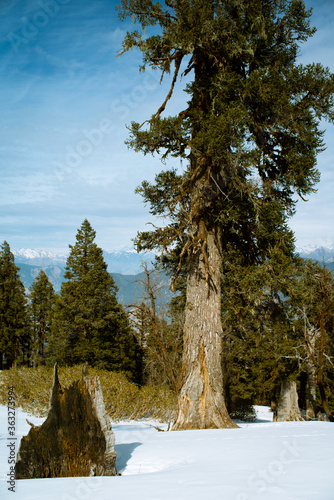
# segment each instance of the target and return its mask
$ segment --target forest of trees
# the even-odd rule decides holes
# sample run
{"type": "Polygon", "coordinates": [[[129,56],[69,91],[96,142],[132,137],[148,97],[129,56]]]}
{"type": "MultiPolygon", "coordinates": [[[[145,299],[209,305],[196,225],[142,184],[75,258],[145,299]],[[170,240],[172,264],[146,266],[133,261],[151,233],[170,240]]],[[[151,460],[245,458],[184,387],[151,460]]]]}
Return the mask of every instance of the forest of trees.
{"type": "Polygon", "coordinates": [[[332,273],[322,264],[301,259],[294,251],[294,236],[288,224],[299,198],[303,199],[316,190],[318,179],[317,156],[324,148],[321,120],[334,121],[334,76],[319,63],[304,65],[297,62],[299,46],[316,32],[310,23],[311,12],[306,9],[303,0],[182,1],[121,0],[119,10],[120,20],[130,17],[135,24],[134,31],[126,33],[121,53],[138,48],[143,57],[143,69],[148,65],[160,72],[162,78],[171,73],[170,89],[163,103],[150,118],[143,117],[142,124],[131,122],[128,146],[136,151],[157,156],[164,162],[175,159],[182,162],[182,169],[171,168],[160,171],[153,184],[145,181],[137,188],[153,216],[160,216],[166,224],[138,234],[135,241],[137,250],[152,250],[160,253],[160,265],[170,277],[175,296],[162,314],[157,307],[158,284],[152,282],[150,269],[145,269],[145,297],[127,311],[117,301],[115,284],[103,259],[102,250],[94,244],[95,232],[86,219],[81,226],[67,261],[65,278],[60,294],[56,295],[42,271],[26,296],[8,244],[4,242],[0,256],[0,359],[4,369],[16,364],[34,366],[56,362],[66,365],[85,363],[108,370],[125,372],[136,384],[166,384],[178,394],[178,411],[174,429],[234,427],[232,416],[256,403],[275,405],[286,382],[296,381],[301,405],[310,420],[321,410],[333,421],[334,399],[333,367],[334,359],[334,281],[332,273]],[[165,114],[176,84],[184,74],[193,77],[184,90],[189,98],[186,107],[173,116],[165,114]]]}
{"type": "MultiPolygon", "coordinates": [[[[184,272],[179,274],[172,303],[158,306],[161,283],[157,275],[144,264],[143,295],[138,302],[125,309],[117,300],[117,289],[104,261],[101,249],[94,243],[95,232],[86,219],[78,232],[67,261],[65,280],[58,296],[45,273],[42,269],[29,290],[25,291],[8,244],[4,241],[0,254],[0,328],[1,368],[50,366],[56,361],[64,367],[84,363],[94,367],[126,374],[129,380],[141,385],[150,384],[169,387],[176,394],[180,391],[186,292],[184,272]]],[[[324,265],[295,256],[288,256],[276,251],[263,264],[241,265],[236,261],[225,265],[224,291],[222,298],[223,352],[222,366],[224,385],[223,390],[228,412],[233,418],[251,416],[253,404],[277,404],[282,381],[296,380],[300,404],[305,410],[308,419],[316,419],[319,411],[326,413],[331,421],[334,407],[334,321],[334,276],[324,265]]],[[[170,262],[165,258],[165,270],[170,273],[170,262]]]]}
{"type": "Polygon", "coordinates": [[[57,363],[69,366],[82,363],[103,369],[126,372],[131,380],[136,380],[140,375],[141,351],[134,330],[130,325],[128,315],[116,297],[117,289],[112,276],[107,270],[102,251],[94,242],[96,233],[86,219],[77,233],[75,245],[70,246],[70,252],[66,265],[66,271],[60,293],[56,294],[45,272],[41,269],[27,295],[21,282],[8,243],[4,242],[0,256],[0,357],[3,368],[10,368],[12,364],[34,366],[57,363]]]}

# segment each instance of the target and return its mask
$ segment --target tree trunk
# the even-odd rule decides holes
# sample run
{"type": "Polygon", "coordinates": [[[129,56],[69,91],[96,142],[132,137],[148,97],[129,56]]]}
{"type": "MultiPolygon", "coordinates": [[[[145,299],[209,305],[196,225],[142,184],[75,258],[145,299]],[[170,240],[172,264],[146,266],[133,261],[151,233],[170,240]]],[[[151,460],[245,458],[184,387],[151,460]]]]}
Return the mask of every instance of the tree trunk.
{"type": "Polygon", "coordinates": [[[296,385],[295,381],[284,380],[281,384],[281,389],[278,407],[277,410],[277,421],[299,421],[303,419],[300,413],[298,402],[298,397],[296,385]]]}
{"type": "Polygon", "coordinates": [[[320,394],[322,405],[323,408],[329,421],[334,422],[334,416],[332,412],[329,407],[327,398],[324,386],[323,373],[323,366],[325,347],[325,339],[326,335],[325,322],[325,315],[322,311],[320,322],[320,331],[321,337],[319,357],[318,363],[317,382],[320,394]]]}
{"type": "Polygon", "coordinates": [[[334,421],[334,417],[329,407],[324,386],[322,370],[323,370],[324,340],[325,334],[324,328],[318,330],[311,329],[305,330],[305,335],[308,355],[306,360],[307,368],[306,400],[306,420],[313,420],[317,418],[317,408],[316,401],[317,385],[319,389],[322,407],[325,412],[327,417],[330,421],[334,421]],[[320,350],[317,363],[315,348],[317,340],[320,334],[321,341],[320,350]]]}
{"type": "Polygon", "coordinates": [[[59,383],[57,367],[55,364],[49,412],[46,419],[40,427],[33,426],[27,435],[22,438],[16,460],[15,471],[16,479],[52,478],[57,477],[110,476],[117,476],[116,463],[116,453],[114,448],[115,438],[112,428],[110,417],[106,413],[99,377],[86,374],[88,369],[84,366],[82,379],[72,383],[69,388],[63,388],[59,383]]]}
{"type": "Polygon", "coordinates": [[[317,385],[316,380],[316,371],[314,366],[308,366],[307,369],[306,395],[306,420],[315,420],[317,411],[316,398],[316,389],[317,385]]]}
{"type": "Polygon", "coordinates": [[[323,377],[322,372],[319,371],[317,375],[317,384],[319,389],[323,410],[324,410],[327,417],[330,422],[334,422],[334,415],[329,406],[324,386],[323,377]]]}
{"type": "Polygon", "coordinates": [[[317,412],[316,398],[317,377],[316,357],[315,350],[316,342],[319,335],[319,332],[313,328],[309,328],[305,327],[305,337],[307,349],[306,370],[307,375],[306,390],[306,420],[315,420],[317,412]]]}
{"type": "Polygon", "coordinates": [[[187,297],[185,317],[183,354],[181,378],[183,384],[179,394],[177,419],[172,430],[219,428],[233,428],[237,427],[228,414],[223,395],[222,352],[221,294],[221,258],[214,233],[208,233],[206,240],[206,249],[199,247],[195,249],[189,257],[187,283],[187,297]]]}

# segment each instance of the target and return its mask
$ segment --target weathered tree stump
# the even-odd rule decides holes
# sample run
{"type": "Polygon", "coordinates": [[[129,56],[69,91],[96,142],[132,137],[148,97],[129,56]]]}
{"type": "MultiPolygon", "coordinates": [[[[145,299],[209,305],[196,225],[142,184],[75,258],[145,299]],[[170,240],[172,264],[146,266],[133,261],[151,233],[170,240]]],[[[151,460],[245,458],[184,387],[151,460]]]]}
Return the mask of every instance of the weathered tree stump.
{"type": "Polygon", "coordinates": [[[295,381],[284,380],[281,384],[281,389],[278,407],[277,408],[277,421],[298,421],[303,420],[299,409],[297,389],[295,381]]]}
{"type": "Polygon", "coordinates": [[[87,476],[110,476],[117,475],[116,466],[116,453],[114,449],[115,440],[110,419],[105,410],[101,386],[97,376],[86,375],[83,370],[82,379],[71,384],[68,389],[62,388],[58,380],[57,365],[55,365],[49,413],[46,420],[41,426],[31,428],[27,436],[22,438],[17,458],[15,473],[17,479],[87,476]]]}

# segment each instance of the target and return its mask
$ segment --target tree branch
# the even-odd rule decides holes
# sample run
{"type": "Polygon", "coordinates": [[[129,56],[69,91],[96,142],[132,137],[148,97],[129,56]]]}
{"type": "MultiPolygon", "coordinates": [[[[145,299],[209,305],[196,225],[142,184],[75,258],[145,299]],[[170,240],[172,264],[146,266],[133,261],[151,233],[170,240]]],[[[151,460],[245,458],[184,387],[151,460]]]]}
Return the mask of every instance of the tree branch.
{"type": "Polygon", "coordinates": [[[163,103],[157,111],[153,116],[155,118],[160,116],[163,111],[164,111],[168,101],[169,101],[172,96],[176,81],[178,76],[181,63],[183,58],[183,54],[179,51],[174,57],[175,64],[175,68],[172,83],[169,91],[163,103]]]}

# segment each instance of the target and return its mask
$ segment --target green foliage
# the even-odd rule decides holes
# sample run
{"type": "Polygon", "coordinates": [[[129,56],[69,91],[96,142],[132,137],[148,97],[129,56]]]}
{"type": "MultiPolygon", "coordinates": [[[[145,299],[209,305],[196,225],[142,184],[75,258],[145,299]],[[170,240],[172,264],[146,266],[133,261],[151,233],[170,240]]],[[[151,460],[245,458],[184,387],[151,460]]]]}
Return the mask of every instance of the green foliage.
{"type": "Polygon", "coordinates": [[[290,287],[290,293],[289,304],[294,321],[294,328],[300,332],[303,332],[305,325],[305,313],[308,322],[316,328],[320,327],[322,321],[329,337],[334,338],[334,314],[333,310],[334,302],[334,278],[332,272],[323,265],[307,259],[300,259],[290,287]]]}
{"type": "MultiPolygon", "coordinates": [[[[326,392],[329,404],[332,408],[334,395],[333,378],[333,359],[334,347],[333,326],[334,282],[332,273],[317,263],[303,260],[298,257],[290,258],[276,248],[262,264],[254,266],[241,265],[236,262],[227,264],[224,273],[225,285],[222,301],[223,307],[225,392],[228,406],[231,411],[247,400],[260,404],[269,404],[278,399],[281,381],[285,379],[293,379],[300,383],[300,403],[305,406],[305,382],[310,362],[315,370],[315,384],[320,383],[326,392]]],[[[318,408],[323,408],[323,403],[318,390],[318,408]]]]}
{"type": "MultiPolygon", "coordinates": [[[[100,379],[106,410],[113,420],[150,418],[162,421],[169,421],[173,419],[176,408],[176,398],[174,393],[167,388],[151,385],[140,388],[129,381],[123,373],[117,373],[89,367],[89,373],[98,375],[100,379]]],[[[8,387],[14,385],[16,397],[16,404],[29,413],[38,416],[47,416],[52,385],[53,368],[41,367],[35,368],[28,368],[12,369],[1,372],[0,395],[0,404],[7,405],[8,387]]],[[[64,387],[68,387],[72,382],[81,378],[82,366],[64,367],[59,369],[59,380],[64,387]]]]}
{"type": "Polygon", "coordinates": [[[296,261],[290,256],[286,255],[285,251],[277,247],[271,250],[270,257],[260,264],[246,266],[235,261],[226,263],[224,277],[225,283],[222,301],[223,306],[225,387],[228,405],[232,409],[235,405],[234,401],[240,400],[268,404],[279,395],[281,380],[293,376],[298,377],[298,361],[294,355],[294,348],[296,341],[288,314],[286,298],[290,284],[291,277],[296,271],[296,261]]]}
{"type": "Polygon", "coordinates": [[[12,366],[14,362],[27,363],[29,359],[30,338],[29,323],[26,311],[26,300],[24,287],[19,277],[18,270],[14,262],[14,257],[10,249],[9,245],[6,241],[1,245],[0,258],[0,367],[2,367],[4,356],[4,366],[8,368],[12,366]]]}
{"type": "Polygon", "coordinates": [[[137,344],[133,333],[130,328],[127,316],[121,305],[117,301],[116,294],[117,288],[104,260],[102,250],[94,242],[96,233],[86,219],[77,233],[75,246],[70,246],[71,251],[66,264],[65,281],[62,286],[60,295],[56,302],[50,342],[50,362],[58,361],[63,364],[71,365],[82,362],[101,368],[118,371],[126,371],[135,377],[136,369],[137,344]]]}
{"type": "MultiPolygon", "coordinates": [[[[162,217],[164,225],[138,234],[135,241],[138,250],[159,249],[166,257],[165,264],[174,275],[175,284],[180,273],[193,274],[195,266],[205,265],[205,275],[197,283],[199,288],[206,281],[210,296],[221,291],[210,285],[212,244],[223,263],[223,317],[228,334],[225,340],[225,372],[230,374],[230,389],[245,400],[274,393],[282,375],[295,375],[299,362],[291,355],[296,337],[289,330],[289,320],[279,294],[282,290],[279,273],[271,269],[273,252],[280,252],[284,258],[290,259],[293,251],[293,235],[287,225],[288,218],[294,213],[297,196],[303,198],[313,192],[319,179],[316,157],[324,148],[320,119],[334,121],[334,75],[319,64],[299,65],[297,59],[300,44],[315,33],[310,24],[310,14],[302,0],[229,0],[218,1],[166,0],[156,3],[151,0],[121,0],[120,19],[131,17],[136,26],[124,39],[122,53],[137,47],[143,55],[143,68],[148,65],[161,72],[161,78],[172,72],[169,92],[158,110],[147,120],[131,124],[128,146],[145,154],[158,155],[163,162],[172,156],[182,160],[180,171],[168,170],[157,175],[154,183],[144,182],[137,190],[149,205],[151,214],[162,217]],[[190,80],[185,89],[188,99],[187,107],[174,116],[167,116],[165,112],[179,78],[187,74],[190,80]]],[[[204,340],[209,333],[199,317],[195,330],[204,340]]],[[[220,330],[220,315],[218,311],[213,319],[220,330]]],[[[183,365],[186,371],[192,361],[183,365]]],[[[287,275],[280,266],[285,281],[287,275]]]]}
{"type": "Polygon", "coordinates": [[[31,344],[31,365],[36,366],[39,364],[45,364],[46,358],[45,346],[49,341],[51,329],[53,310],[55,299],[54,289],[45,272],[42,269],[39,274],[35,279],[30,289],[30,293],[29,297],[30,301],[29,306],[29,312],[30,316],[32,333],[31,344]]]}
{"type": "Polygon", "coordinates": [[[161,71],[162,76],[173,73],[170,90],[163,104],[151,118],[142,124],[132,123],[128,145],[137,151],[159,155],[162,160],[174,155],[188,162],[180,176],[171,171],[159,174],[154,185],[144,182],[138,191],[151,206],[151,213],[168,216],[171,223],[161,228],[139,234],[137,240],[138,249],[159,247],[165,251],[174,249],[176,243],[186,250],[196,246],[201,236],[198,229],[200,220],[208,229],[222,227],[221,244],[228,242],[245,252],[251,247],[251,258],[268,245],[265,238],[259,239],[256,228],[265,214],[289,216],[294,212],[295,203],[294,192],[303,198],[313,191],[320,177],[316,167],[316,156],[323,149],[322,132],[318,129],[321,117],[333,122],[333,75],[319,64],[297,65],[298,46],[316,32],[310,25],[310,14],[301,0],[255,0],[219,2],[195,2],[179,0],[154,3],[149,0],[121,0],[119,11],[122,20],[129,16],[136,24],[136,29],[125,36],[122,53],[137,47],[143,54],[143,67],[148,65],[161,71]],[[177,80],[181,74],[191,74],[192,80],[185,90],[189,96],[188,107],[175,116],[162,116],[171,97],[177,80]],[[144,31],[150,25],[149,35],[144,31]]]}
{"type": "Polygon", "coordinates": [[[287,303],[291,323],[297,342],[295,349],[295,355],[298,360],[299,369],[301,373],[308,373],[310,365],[314,368],[314,373],[318,387],[318,407],[325,410],[328,417],[334,420],[334,416],[330,417],[330,410],[326,408],[328,404],[334,409],[334,386],[333,382],[334,338],[334,278],[332,272],[325,267],[316,262],[300,259],[295,275],[291,280],[289,299],[287,303]]]}
{"type": "Polygon", "coordinates": [[[230,417],[234,419],[246,422],[254,422],[256,419],[256,412],[250,399],[246,399],[235,397],[229,410],[230,417]]]}

